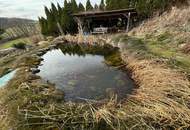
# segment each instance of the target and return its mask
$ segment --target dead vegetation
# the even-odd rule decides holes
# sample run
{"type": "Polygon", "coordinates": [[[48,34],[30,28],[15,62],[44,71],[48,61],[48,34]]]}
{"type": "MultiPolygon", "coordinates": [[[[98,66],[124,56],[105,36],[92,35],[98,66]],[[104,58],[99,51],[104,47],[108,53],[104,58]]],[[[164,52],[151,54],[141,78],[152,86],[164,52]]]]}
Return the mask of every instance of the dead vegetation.
{"type": "Polygon", "coordinates": [[[134,110],[133,114],[137,116],[138,115],[148,127],[154,129],[158,128],[161,129],[186,129],[190,128],[189,123],[190,125],[190,107],[189,103],[190,97],[190,84],[186,76],[172,69],[166,67],[165,65],[156,63],[154,61],[142,60],[136,60],[129,55],[131,54],[125,53],[123,56],[129,64],[128,63],[128,67],[133,74],[133,79],[138,82],[139,86],[140,87],[136,90],[136,94],[132,96],[132,98],[128,100],[131,101],[133,105],[132,106],[127,103],[126,108],[131,107],[132,110],[134,110]]]}
{"type": "Polygon", "coordinates": [[[120,103],[116,102],[115,98],[106,103],[100,104],[88,102],[84,104],[69,103],[61,104],[50,104],[45,107],[41,107],[37,105],[29,109],[23,109],[19,110],[20,115],[24,118],[25,122],[22,127],[36,128],[47,129],[56,128],[61,130],[66,129],[79,130],[77,129],[92,130],[101,129],[108,130],[112,129],[115,130],[140,129],[144,130],[151,129],[149,130],[162,129],[190,129],[190,84],[188,80],[185,75],[181,74],[176,70],[171,69],[167,67],[163,64],[157,63],[154,61],[142,60],[138,60],[132,55],[127,52],[123,53],[123,58],[128,63],[127,68],[131,70],[133,79],[136,81],[139,86],[139,88],[135,91],[134,95],[130,95],[128,99],[126,99],[124,103],[120,103]]]}
{"type": "Polygon", "coordinates": [[[186,45],[182,46],[182,51],[187,54],[190,54],[190,44],[184,44],[186,45]]]}
{"type": "MultiPolygon", "coordinates": [[[[131,31],[130,35],[138,39],[127,40],[126,35],[117,35],[114,39],[115,44],[119,46],[122,41],[126,47],[122,49],[122,58],[127,63],[127,67],[131,72],[132,77],[138,85],[138,89],[123,102],[121,103],[116,102],[115,97],[105,104],[95,104],[88,101],[84,104],[57,102],[54,91],[48,91],[48,86],[39,85],[35,78],[31,84],[31,80],[25,84],[23,84],[23,80],[28,81],[23,77],[26,77],[24,70],[20,73],[19,80],[16,80],[11,84],[12,88],[0,93],[0,95],[6,95],[0,99],[4,99],[4,101],[0,107],[1,118],[0,127],[4,125],[8,122],[10,125],[5,109],[5,107],[1,109],[3,105],[8,103],[9,107],[8,115],[17,115],[11,119],[20,121],[12,124],[16,124],[19,130],[29,130],[35,129],[42,130],[46,129],[73,130],[125,130],[156,130],[160,129],[169,130],[173,130],[177,129],[182,130],[190,129],[190,83],[185,74],[187,71],[180,71],[177,69],[171,68],[164,60],[168,61],[170,59],[178,56],[185,57],[185,59],[182,63],[188,61],[189,57],[184,56],[179,48],[180,45],[184,44],[188,45],[189,37],[187,18],[189,20],[189,9],[180,9],[174,8],[171,12],[163,14],[161,17],[150,20],[139,27],[131,31]],[[142,42],[141,39],[149,39],[148,42],[142,42]],[[175,50],[169,50],[170,46],[175,47],[175,50]],[[14,104],[14,110],[13,112],[11,107],[14,104]],[[167,21],[164,24],[163,21],[167,21]]],[[[81,41],[78,43],[84,43],[84,39],[79,40],[79,39],[72,36],[67,36],[67,40],[72,42],[81,41]]],[[[35,62],[26,56],[23,61],[20,57],[20,61],[24,62],[23,66],[30,66],[30,61],[35,62]]],[[[89,43],[93,43],[97,39],[91,38],[94,40],[85,39],[89,43]]],[[[188,52],[188,47],[184,46],[184,53],[188,52]]],[[[59,40],[65,40],[62,36],[59,40]]],[[[188,63],[187,63],[187,70],[189,70],[188,63]]],[[[110,40],[108,44],[112,44],[110,40]]]]}

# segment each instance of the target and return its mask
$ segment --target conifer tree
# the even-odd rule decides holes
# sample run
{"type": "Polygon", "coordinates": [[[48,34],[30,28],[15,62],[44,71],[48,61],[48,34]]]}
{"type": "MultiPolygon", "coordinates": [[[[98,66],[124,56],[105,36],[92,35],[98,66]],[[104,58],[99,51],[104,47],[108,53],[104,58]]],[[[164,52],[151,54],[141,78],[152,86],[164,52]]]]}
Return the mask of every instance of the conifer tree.
{"type": "Polygon", "coordinates": [[[87,0],[86,5],[86,11],[90,11],[93,10],[93,7],[90,1],[91,0],[87,0]]]}
{"type": "Polygon", "coordinates": [[[130,7],[130,1],[128,0],[120,0],[118,3],[118,8],[121,9],[126,9],[130,7]]]}
{"type": "Polygon", "coordinates": [[[85,10],[85,8],[82,3],[79,3],[78,10],[80,12],[86,11],[85,10]]]}
{"type": "Polygon", "coordinates": [[[78,6],[76,2],[76,0],[71,0],[72,12],[75,12],[73,13],[78,12],[78,6]]]}
{"type": "Polygon", "coordinates": [[[100,10],[98,5],[96,3],[94,6],[94,10],[96,11],[100,10]]]}
{"type": "Polygon", "coordinates": [[[105,8],[108,10],[112,10],[119,9],[119,8],[120,3],[119,5],[120,1],[116,0],[106,0],[107,7],[105,8]]]}
{"type": "Polygon", "coordinates": [[[100,11],[101,10],[105,10],[105,4],[104,0],[101,0],[101,2],[99,6],[100,11]]]}

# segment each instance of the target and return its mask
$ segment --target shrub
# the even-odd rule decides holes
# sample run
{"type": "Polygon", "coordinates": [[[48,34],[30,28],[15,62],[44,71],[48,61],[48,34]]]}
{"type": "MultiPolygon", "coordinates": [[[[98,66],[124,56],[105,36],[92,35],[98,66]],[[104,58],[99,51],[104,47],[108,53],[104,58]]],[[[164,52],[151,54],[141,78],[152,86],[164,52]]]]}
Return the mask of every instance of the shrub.
{"type": "Polygon", "coordinates": [[[18,42],[18,43],[13,44],[13,47],[19,49],[25,49],[26,44],[22,42],[18,42]]]}
{"type": "Polygon", "coordinates": [[[0,28],[0,34],[2,34],[6,31],[5,30],[0,28]]]}
{"type": "Polygon", "coordinates": [[[37,44],[39,42],[44,40],[43,36],[39,34],[40,35],[34,35],[29,37],[30,41],[33,43],[37,44]]]}

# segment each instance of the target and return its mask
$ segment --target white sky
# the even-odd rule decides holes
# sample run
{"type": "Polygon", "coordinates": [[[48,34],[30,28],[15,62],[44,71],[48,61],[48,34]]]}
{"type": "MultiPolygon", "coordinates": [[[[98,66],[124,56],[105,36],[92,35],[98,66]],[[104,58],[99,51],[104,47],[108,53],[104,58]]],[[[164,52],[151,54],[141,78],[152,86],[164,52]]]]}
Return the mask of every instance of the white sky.
{"type": "MultiPolygon", "coordinates": [[[[44,16],[44,6],[50,6],[51,2],[55,3],[59,2],[61,6],[63,6],[64,0],[0,0],[0,17],[17,17],[21,18],[36,19],[39,17],[37,16],[44,16]]],[[[91,0],[92,5],[93,4],[98,3],[101,1],[99,0],[91,0]]],[[[84,4],[86,3],[86,0],[76,0],[78,3],[81,2],[84,4]]]]}

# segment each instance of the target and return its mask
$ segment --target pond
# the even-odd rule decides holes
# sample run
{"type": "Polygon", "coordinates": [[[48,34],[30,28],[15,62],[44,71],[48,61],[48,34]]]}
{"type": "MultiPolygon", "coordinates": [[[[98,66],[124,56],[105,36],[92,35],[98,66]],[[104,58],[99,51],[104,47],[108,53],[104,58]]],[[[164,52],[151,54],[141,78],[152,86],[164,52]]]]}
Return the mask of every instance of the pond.
{"type": "Polygon", "coordinates": [[[1,77],[0,78],[0,88],[6,85],[14,76],[16,72],[16,70],[11,72],[10,72],[7,74],[1,77]]]}
{"type": "Polygon", "coordinates": [[[131,93],[135,85],[126,72],[122,70],[116,69],[116,67],[110,66],[105,63],[107,59],[118,51],[118,49],[110,47],[105,47],[93,46],[95,47],[87,46],[72,45],[66,44],[68,45],[61,46],[56,49],[51,50],[42,56],[43,60],[41,66],[39,66],[40,71],[41,72],[37,74],[49,82],[54,83],[58,89],[63,90],[65,94],[65,101],[79,101],[84,99],[95,100],[99,100],[109,98],[114,95],[118,95],[118,100],[127,96],[127,94],[131,93]]]}

